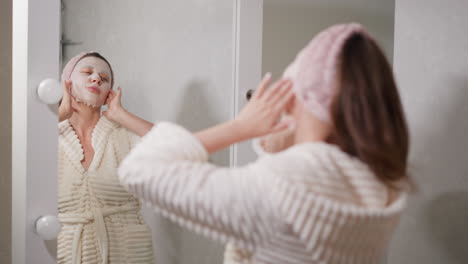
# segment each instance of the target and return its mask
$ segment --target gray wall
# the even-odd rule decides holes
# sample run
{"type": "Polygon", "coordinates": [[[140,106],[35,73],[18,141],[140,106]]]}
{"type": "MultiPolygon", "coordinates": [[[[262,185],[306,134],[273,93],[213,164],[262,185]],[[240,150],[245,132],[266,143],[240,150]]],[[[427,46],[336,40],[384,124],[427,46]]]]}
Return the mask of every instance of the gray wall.
{"type": "MultiPolygon", "coordinates": [[[[65,60],[84,50],[94,50],[102,53],[113,65],[116,77],[116,83],[121,85],[123,90],[123,104],[130,111],[146,119],[153,121],[165,120],[177,122],[194,131],[207,127],[230,118],[232,105],[232,71],[233,4],[232,0],[163,1],[145,0],[136,2],[109,0],[98,1],[88,0],[78,1],[66,0],[63,18],[64,37],[83,44],[66,46],[63,53],[65,60]]],[[[174,225],[156,214],[146,211],[148,222],[152,228],[157,262],[162,264],[179,263],[222,263],[223,246],[174,225]]],[[[213,161],[218,164],[229,165],[229,154],[227,150],[212,156],[213,161]]]]}
{"type": "Polygon", "coordinates": [[[12,31],[12,0],[2,0],[0,3],[0,212],[2,212],[0,219],[0,263],[11,263],[11,173],[11,85],[12,63],[11,65],[12,31]]]}
{"type": "Polygon", "coordinates": [[[466,31],[468,23],[468,2],[464,0],[451,0],[447,1],[433,0],[396,0],[394,66],[408,116],[412,138],[411,155],[413,174],[420,189],[412,198],[408,209],[405,213],[390,250],[389,263],[393,264],[408,263],[441,264],[468,263],[468,139],[468,36],[466,31]]]}
{"type": "Polygon", "coordinates": [[[311,39],[316,34],[327,27],[338,23],[357,22],[363,24],[374,36],[385,51],[391,61],[393,54],[394,0],[316,0],[312,1],[304,0],[264,0],[263,28],[263,41],[262,72],[272,72],[274,78],[279,78],[287,65],[292,62],[296,55],[311,39]]]}

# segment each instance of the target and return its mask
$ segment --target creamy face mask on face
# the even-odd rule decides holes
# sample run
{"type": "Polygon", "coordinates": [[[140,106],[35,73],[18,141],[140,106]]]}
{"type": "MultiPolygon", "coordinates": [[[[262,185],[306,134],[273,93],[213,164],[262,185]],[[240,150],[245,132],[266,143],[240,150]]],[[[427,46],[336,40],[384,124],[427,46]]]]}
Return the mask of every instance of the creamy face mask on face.
{"type": "Polygon", "coordinates": [[[103,105],[111,88],[112,81],[111,70],[108,64],[102,59],[94,57],[85,57],[78,62],[71,73],[70,79],[72,82],[72,88],[71,92],[73,97],[78,101],[92,107],[99,107],[103,105]]]}

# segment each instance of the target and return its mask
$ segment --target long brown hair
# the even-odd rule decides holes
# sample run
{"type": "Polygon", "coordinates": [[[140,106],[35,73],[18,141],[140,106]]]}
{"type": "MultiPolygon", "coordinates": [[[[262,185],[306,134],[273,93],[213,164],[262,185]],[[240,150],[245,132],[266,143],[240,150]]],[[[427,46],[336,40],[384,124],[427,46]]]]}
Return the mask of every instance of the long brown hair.
{"type": "Polygon", "coordinates": [[[384,54],[375,41],[363,34],[357,32],[346,41],[342,50],[340,72],[340,88],[333,102],[331,112],[334,128],[330,139],[344,151],[366,163],[375,174],[383,183],[392,188],[399,189],[404,185],[411,186],[407,170],[407,163],[409,147],[409,133],[400,98],[391,67],[384,54]]]}

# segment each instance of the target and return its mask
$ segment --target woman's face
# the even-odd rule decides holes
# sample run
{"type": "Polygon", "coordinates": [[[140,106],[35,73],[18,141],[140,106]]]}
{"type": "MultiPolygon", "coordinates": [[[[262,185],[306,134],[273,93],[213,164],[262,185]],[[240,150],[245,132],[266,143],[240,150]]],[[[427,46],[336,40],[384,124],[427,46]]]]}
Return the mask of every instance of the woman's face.
{"type": "Polygon", "coordinates": [[[93,107],[99,107],[103,105],[111,88],[112,79],[110,66],[103,60],[95,57],[85,57],[78,62],[73,71],[70,77],[72,84],[72,96],[78,101],[93,107]]]}

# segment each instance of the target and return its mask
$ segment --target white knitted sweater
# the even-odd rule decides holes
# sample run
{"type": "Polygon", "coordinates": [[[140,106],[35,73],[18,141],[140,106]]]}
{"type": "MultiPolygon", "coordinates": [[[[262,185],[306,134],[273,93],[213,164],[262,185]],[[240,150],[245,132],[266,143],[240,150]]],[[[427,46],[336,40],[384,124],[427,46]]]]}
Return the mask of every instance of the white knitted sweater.
{"type": "Polygon", "coordinates": [[[94,263],[114,264],[121,263],[153,263],[151,232],[142,219],[139,202],[120,185],[116,171],[119,164],[139,138],[134,134],[101,116],[94,129],[92,135],[92,144],[95,154],[89,168],[85,170],[80,161],[84,158],[83,150],[77,135],[67,119],[59,124],[58,187],[58,203],[59,217],[62,227],[58,237],[57,254],[57,262],[61,264],[94,263]]]}
{"type": "Polygon", "coordinates": [[[247,166],[235,168],[223,168],[207,163],[208,154],[199,141],[189,131],[170,123],[161,123],[147,134],[122,163],[119,172],[121,183],[131,192],[162,212],[166,216],[192,230],[223,242],[231,242],[234,246],[252,252],[250,263],[377,263],[384,253],[406,200],[404,192],[388,205],[388,191],[362,162],[349,156],[334,146],[322,143],[306,143],[294,146],[279,153],[262,157],[247,166]]]}

